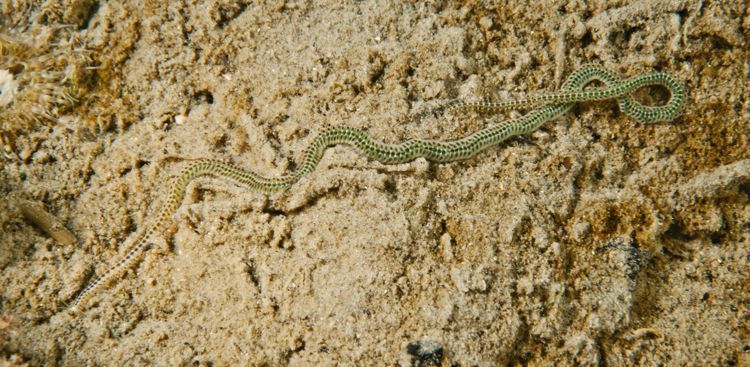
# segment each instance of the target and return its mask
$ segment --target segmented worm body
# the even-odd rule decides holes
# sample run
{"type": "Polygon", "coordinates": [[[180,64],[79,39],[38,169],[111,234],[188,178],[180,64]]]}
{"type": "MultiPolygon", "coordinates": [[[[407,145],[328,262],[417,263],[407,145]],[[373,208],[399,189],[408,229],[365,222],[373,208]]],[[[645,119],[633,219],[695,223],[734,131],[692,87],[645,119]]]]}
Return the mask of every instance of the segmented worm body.
{"type": "Polygon", "coordinates": [[[537,129],[543,124],[566,113],[575,103],[613,99],[617,101],[622,112],[641,123],[651,123],[672,120],[682,112],[686,99],[685,85],[671,75],[660,72],[649,72],[623,80],[613,72],[599,66],[591,65],[579,69],[568,77],[560,91],[522,99],[496,102],[455,102],[448,105],[445,111],[453,113],[471,111],[493,113],[511,109],[533,109],[520,118],[505,121],[497,125],[488,127],[456,140],[444,141],[415,139],[396,144],[383,142],[372,138],[363,131],[348,127],[339,127],[326,130],[319,134],[307,149],[300,164],[296,170],[282,177],[265,177],[234,165],[211,159],[201,159],[191,162],[174,180],[164,204],[160,209],[152,225],[135,236],[132,247],[102,275],[94,278],[78,295],[69,309],[75,313],[106,285],[120,277],[142,258],[153,237],[163,233],[175,212],[181,204],[188,183],[194,178],[205,175],[213,175],[228,179],[248,188],[268,194],[287,189],[314,170],[328,147],[339,144],[355,146],[363,155],[386,164],[406,163],[420,157],[436,162],[449,162],[469,158],[489,147],[517,135],[526,134],[537,129]],[[643,86],[661,85],[670,91],[670,99],[662,106],[648,106],[641,104],[632,97],[632,93],[643,86]],[[583,88],[593,81],[599,81],[604,85],[600,88],[589,90],[583,88]]]}

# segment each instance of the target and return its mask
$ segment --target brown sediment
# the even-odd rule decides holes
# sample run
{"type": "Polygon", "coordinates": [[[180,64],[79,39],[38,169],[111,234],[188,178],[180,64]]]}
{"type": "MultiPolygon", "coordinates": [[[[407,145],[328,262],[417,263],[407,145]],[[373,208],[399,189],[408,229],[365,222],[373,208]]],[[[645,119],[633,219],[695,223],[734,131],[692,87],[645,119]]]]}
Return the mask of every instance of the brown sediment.
{"type": "Polygon", "coordinates": [[[58,117],[59,121],[19,136],[18,146],[29,147],[25,158],[0,165],[0,195],[49,202],[81,240],[82,246],[44,246],[37,231],[11,210],[0,210],[0,308],[20,321],[14,337],[1,342],[0,353],[26,355],[32,365],[413,365],[441,359],[444,365],[747,365],[750,228],[748,53],[749,13],[745,2],[640,1],[634,2],[579,1],[465,2],[323,2],[119,1],[75,8],[89,1],[59,0],[8,15],[15,26],[47,27],[69,19],[92,52],[97,71],[93,93],[58,117]],[[508,141],[463,162],[442,164],[420,161],[391,167],[370,161],[346,146],[327,150],[317,169],[285,194],[268,198],[215,179],[200,179],[189,185],[181,208],[174,215],[175,233],[167,242],[155,237],[148,257],[76,318],[54,313],[84,288],[94,266],[126,251],[132,236],[147,227],[166,183],[187,163],[163,156],[220,159],[272,177],[292,170],[315,135],[329,127],[349,126],[391,143],[411,139],[453,139],[516,115],[451,119],[425,112],[455,97],[477,102],[484,97],[514,98],[557,91],[567,74],[592,61],[627,77],[656,69],[675,75],[688,86],[688,102],[684,114],[671,123],[635,124],[612,101],[582,104],[528,136],[508,141]]]}

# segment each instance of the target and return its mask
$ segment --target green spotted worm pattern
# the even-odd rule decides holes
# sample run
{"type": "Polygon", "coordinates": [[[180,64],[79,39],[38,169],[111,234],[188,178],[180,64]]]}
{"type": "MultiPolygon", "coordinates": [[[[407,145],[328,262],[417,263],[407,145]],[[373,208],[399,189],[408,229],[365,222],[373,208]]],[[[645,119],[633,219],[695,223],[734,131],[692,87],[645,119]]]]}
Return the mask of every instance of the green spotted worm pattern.
{"type": "Polygon", "coordinates": [[[395,164],[409,162],[420,157],[436,162],[449,162],[469,158],[488,147],[499,143],[511,137],[532,132],[547,122],[566,113],[575,103],[616,99],[622,112],[641,123],[649,123],[669,121],[680,115],[687,97],[684,85],[671,75],[660,72],[645,73],[624,80],[610,70],[594,65],[588,65],[571,74],[564,83],[560,91],[522,99],[496,102],[454,102],[445,107],[446,112],[455,113],[470,111],[493,113],[511,109],[533,109],[525,115],[475,132],[457,140],[443,141],[415,139],[396,144],[383,142],[372,138],[363,131],[348,127],[339,127],[325,130],[315,138],[304,154],[302,162],[295,171],[281,177],[265,177],[234,165],[211,159],[200,159],[192,162],[174,179],[169,192],[152,225],[134,237],[131,248],[103,274],[94,277],[75,299],[68,310],[76,314],[90,299],[107,285],[120,277],[140,260],[150,245],[152,238],[164,232],[181,203],[189,182],[198,176],[211,175],[226,178],[248,188],[267,194],[287,189],[314,170],[328,147],[339,144],[354,146],[365,156],[386,164],[395,164]],[[641,104],[632,97],[632,93],[642,87],[656,85],[669,89],[670,98],[664,105],[648,106],[641,104]],[[585,86],[594,81],[604,84],[601,88],[584,90],[585,86]]]}

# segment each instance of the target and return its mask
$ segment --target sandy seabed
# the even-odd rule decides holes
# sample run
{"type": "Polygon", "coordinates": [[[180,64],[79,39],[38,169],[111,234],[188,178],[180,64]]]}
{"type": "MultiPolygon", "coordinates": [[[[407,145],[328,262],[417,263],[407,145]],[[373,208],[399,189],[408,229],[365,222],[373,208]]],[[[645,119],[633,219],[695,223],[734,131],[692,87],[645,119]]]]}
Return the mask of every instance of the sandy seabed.
{"type": "MultiPolygon", "coordinates": [[[[517,5],[494,5],[490,2],[404,4],[397,1],[331,2],[134,1],[10,1],[0,6],[0,25],[13,35],[72,23],[70,33],[84,41],[96,68],[96,86],[51,124],[28,130],[15,141],[20,156],[3,159],[0,169],[0,353],[9,365],[114,366],[342,365],[461,366],[530,365],[641,366],[750,366],[750,63],[750,11],[743,1],[532,1],[517,5]],[[568,74],[593,61],[627,77],[656,68],[684,80],[690,95],[683,115],[671,122],[644,125],[628,119],[613,101],[582,104],[528,136],[512,139],[461,162],[439,164],[420,159],[408,164],[387,165],[371,161],[345,145],[329,149],[317,169],[288,191],[268,198],[220,179],[203,177],[192,182],[170,230],[132,271],[99,293],[76,317],[62,311],[95,273],[102,274],[138,231],[146,229],[169,188],[168,181],[193,158],[218,158],[273,177],[291,170],[316,134],[329,126],[352,126],[391,143],[413,138],[454,139],[517,114],[448,118],[424,113],[451,99],[512,98],[557,90],[568,74]],[[74,243],[60,244],[21,215],[20,200],[39,202],[78,237],[74,243]]],[[[659,90],[640,92],[640,98],[659,100],[659,90]]]]}

